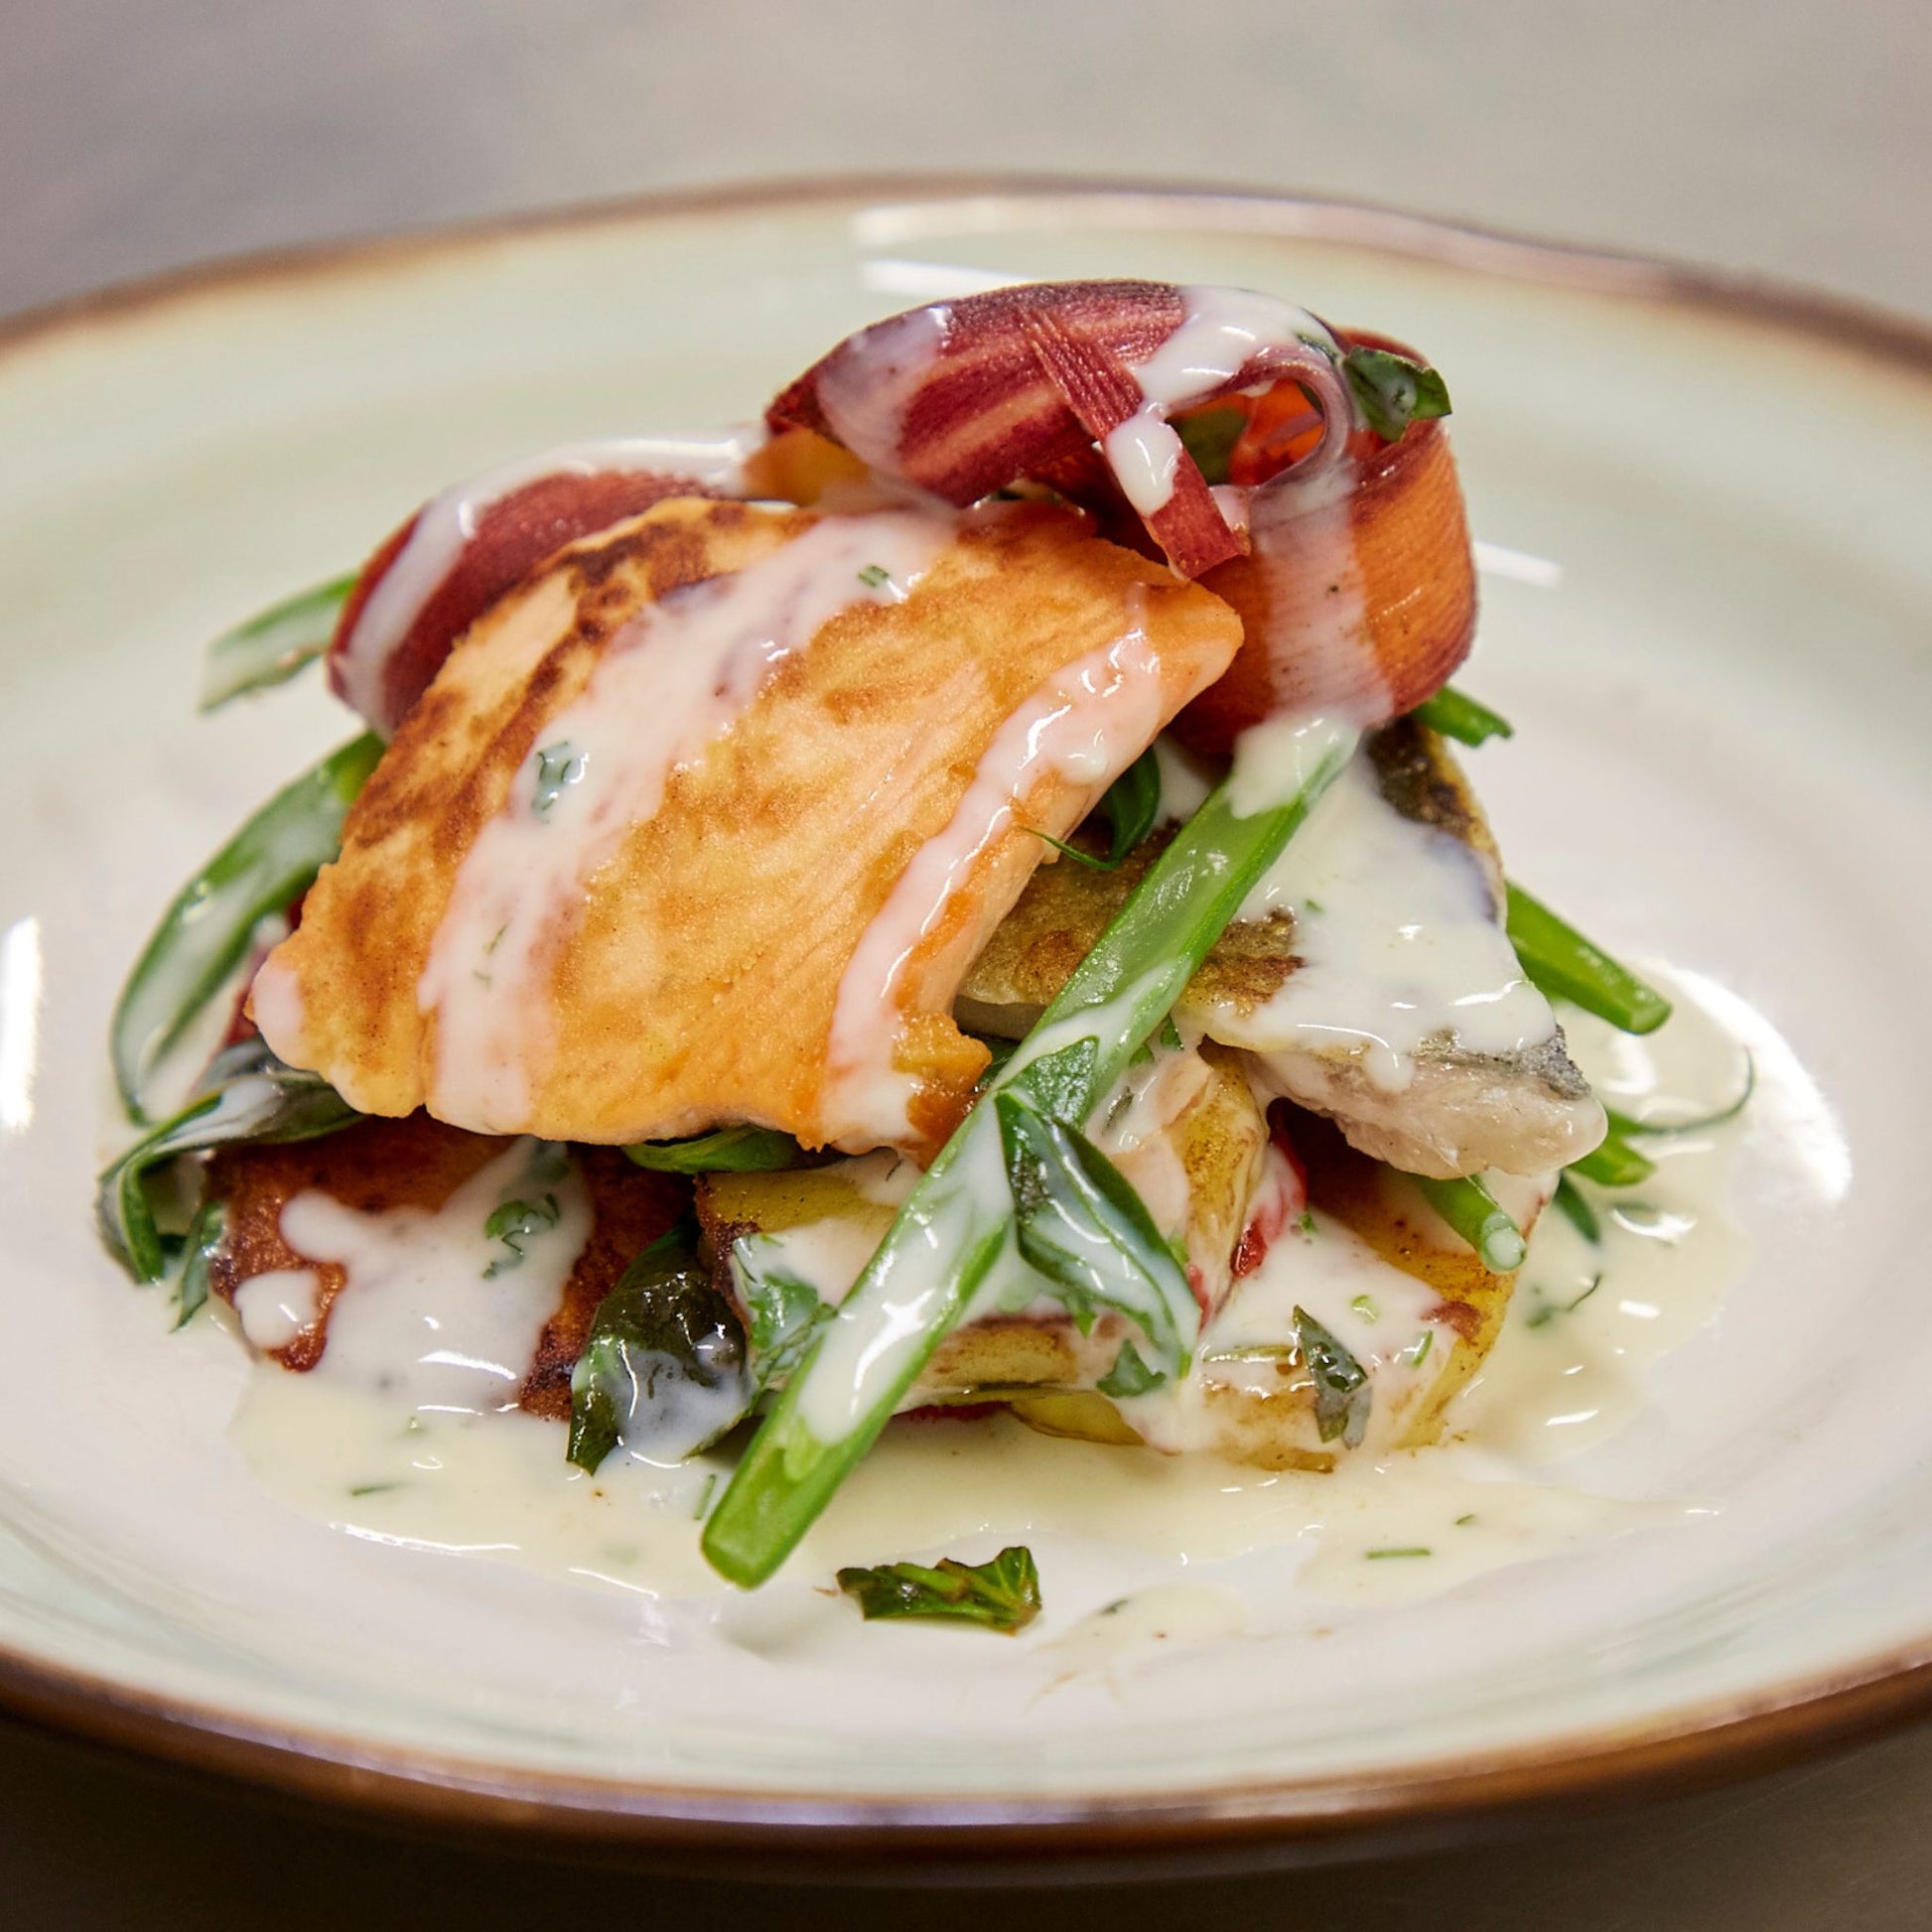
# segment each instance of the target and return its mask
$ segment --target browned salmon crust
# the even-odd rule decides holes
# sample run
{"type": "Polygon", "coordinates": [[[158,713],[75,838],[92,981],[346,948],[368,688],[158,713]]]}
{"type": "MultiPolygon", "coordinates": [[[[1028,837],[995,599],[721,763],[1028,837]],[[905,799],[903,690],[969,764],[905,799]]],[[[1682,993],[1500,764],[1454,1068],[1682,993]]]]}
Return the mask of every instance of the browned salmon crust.
{"type": "MultiPolygon", "coordinates": [[[[1221,672],[1239,642],[1239,622],[1224,604],[1142,558],[1092,537],[1072,512],[1019,504],[996,518],[964,524],[902,603],[857,602],[776,666],[731,728],[670,776],[661,806],[585,885],[581,917],[559,920],[529,1065],[527,1118],[486,1123],[566,1140],[622,1143],[750,1120],[858,1152],[878,1139],[840,1110],[827,1077],[830,1033],[844,969],[913,856],[948,825],[1001,726],[1058,673],[1133,633],[1153,650],[1163,720],[1221,672]]],[[[349,813],[341,860],[324,871],[273,967],[299,994],[300,1027],[256,1013],[283,1057],[321,1072],[363,1112],[403,1115],[433,1096],[437,1037],[417,992],[464,857],[560,708],[579,696],[619,629],[668,592],[753,564],[812,525],[812,512],[675,500],[567,551],[490,612],[458,645],[349,813]]],[[[879,1025],[897,1069],[915,1082],[909,1150],[929,1155],[962,1116],[986,1053],[950,1018],[959,977],[1048,850],[1035,831],[1063,834],[1086,813],[1099,782],[1049,766],[1033,774],[1016,818],[959,869],[940,914],[926,921],[879,1025]]]]}

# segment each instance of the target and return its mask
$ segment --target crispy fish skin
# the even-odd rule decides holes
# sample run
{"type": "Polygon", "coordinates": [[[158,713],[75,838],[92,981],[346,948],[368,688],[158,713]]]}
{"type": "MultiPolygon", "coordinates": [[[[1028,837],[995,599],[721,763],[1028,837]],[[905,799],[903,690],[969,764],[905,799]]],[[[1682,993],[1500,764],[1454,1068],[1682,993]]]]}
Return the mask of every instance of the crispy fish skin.
{"type": "MultiPolygon", "coordinates": [[[[207,1193],[226,1208],[225,1234],[210,1263],[210,1288],[231,1306],[241,1285],[257,1276],[290,1269],[311,1269],[318,1278],[317,1314],[289,1343],[268,1353],[286,1369],[306,1373],[324,1358],[331,1312],[347,1283],[341,1263],[316,1261],[293,1248],[282,1235],[282,1212],[296,1196],[314,1189],[365,1214],[409,1207],[434,1212],[506,1148],[507,1140],[469,1134],[418,1113],[398,1120],[369,1119],[326,1139],[287,1145],[238,1145],[217,1150],[208,1165],[207,1193]]],[[[684,1210],[685,1192],[672,1178],[637,1169],[615,1151],[595,1148],[574,1151],[593,1208],[593,1229],[568,1278],[558,1308],[548,1320],[519,1393],[518,1406],[548,1420],[568,1419],[571,1377],[597,1306],[640,1250],[673,1224],[684,1210]]],[[[478,1281],[477,1293],[490,1293],[489,1283],[478,1281]]]]}
{"type": "MultiPolygon", "coordinates": [[[[1427,1041],[1416,1056],[1414,1079],[1395,1093],[1375,1084],[1362,1054],[1344,1047],[1281,1049],[1256,1056],[1273,1091],[1337,1121],[1353,1146],[1406,1172],[1441,1177],[1493,1171],[1538,1175],[1577,1160],[1601,1138],[1602,1116],[1558,1032],[1546,1042],[1512,1055],[1472,1053],[1449,1037],[1427,1041]]],[[[964,1024],[986,1034],[1022,1036],[1143,877],[1171,832],[1152,836],[1114,873],[1064,866],[1037,874],[964,978],[956,1011],[964,1024]]],[[[1375,733],[1368,748],[1384,797],[1404,816],[1450,835],[1469,851],[1480,868],[1499,926],[1503,915],[1502,875],[1494,840],[1466,779],[1439,736],[1409,719],[1375,733]]],[[[1243,1022],[1284,988],[1299,966],[1291,913],[1229,925],[1175,1009],[1181,1023],[1236,1045],[1251,1045],[1243,1022]]]]}
{"type": "MultiPolygon", "coordinates": [[[[528,1118],[485,1123],[556,1139],[614,1143],[677,1136],[744,1120],[785,1129],[809,1147],[879,1145],[867,1122],[843,1116],[827,1076],[830,1034],[843,971],[912,857],[950,823],[999,728],[1059,672],[1136,632],[1152,650],[1163,721],[1220,673],[1239,642],[1239,622],[1223,604],[1144,559],[1091,537],[1074,513],[1029,504],[963,523],[903,603],[857,598],[774,669],[728,730],[670,774],[656,814],[629,827],[616,856],[586,881],[581,913],[560,919],[527,1054],[528,1118]]],[[[581,693],[616,634],[656,599],[765,557],[812,526],[814,514],[729,502],[671,501],[562,553],[471,629],[401,730],[347,820],[341,860],[325,871],[255,991],[255,1017],[282,1057],[324,1073],[361,1111],[397,1115],[435,1099],[436,1027],[417,994],[464,857],[560,710],[581,693]]],[[[961,867],[900,971],[894,1011],[880,1015],[897,1069],[915,1082],[908,1151],[930,1153],[962,1116],[986,1054],[949,1017],[959,976],[1049,850],[1032,827],[1059,836],[1080,820],[1106,781],[1048,766],[1032,774],[1012,820],[961,867]]]]}

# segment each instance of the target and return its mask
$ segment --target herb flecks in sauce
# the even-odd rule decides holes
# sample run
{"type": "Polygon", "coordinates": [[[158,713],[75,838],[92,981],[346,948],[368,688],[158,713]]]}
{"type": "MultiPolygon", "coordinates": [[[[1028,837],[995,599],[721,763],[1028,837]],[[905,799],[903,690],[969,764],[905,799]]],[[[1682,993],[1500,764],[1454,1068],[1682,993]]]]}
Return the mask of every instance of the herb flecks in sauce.
{"type": "Polygon", "coordinates": [[[589,767],[587,755],[578,753],[568,741],[560,741],[535,752],[536,769],[531,798],[531,810],[538,819],[546,820],[566,788],[581,781],[589,767]]]}

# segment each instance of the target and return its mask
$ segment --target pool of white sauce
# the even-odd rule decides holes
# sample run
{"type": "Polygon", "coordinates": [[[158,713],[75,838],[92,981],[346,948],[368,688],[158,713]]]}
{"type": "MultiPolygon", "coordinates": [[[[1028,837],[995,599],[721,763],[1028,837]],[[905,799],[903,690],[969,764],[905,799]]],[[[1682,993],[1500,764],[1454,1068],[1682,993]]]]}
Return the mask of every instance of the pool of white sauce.
{"type": "MultiPolygon", "coordinates": [[[[1113,1657],[1145,1645],[1222,1640],[1246,1628],[1242,1597],[1213,1572],[1256,1550],[1302,1547],[1299,1588],[1313,1600],[1371,1605],[1435,1594],[1479,1574],[1655,1524],[1693,1521],[1710,1510],[1699,1496],[1610,1497],[1560,1481],[1551,1468],[1634,1420],[1642,1406],[1644,1367],[1710,1319],[1744,1259],[1744,1241],[1724,1215],[1727,1171],[1739,1125],[1647,1142],[1658,1173],[1636,1189],[1590,1192],[1603,1232],[1595,1249],[1554,1210],[1538,1226],[1502,1341],[1451,1412],[1451,1442],[1415,1453],[1366,1449],[1329,1475],[1248,1469],[1207,1454],[1167,1455],[1038,1437],[1013,1420],[897,1424],[860,1467],[781,1574],[822,1587],[836,1568],[1058,1536],[1174,1566],[1186,1581],[1143,1589],[1054,1636],[1072,1670],[1103,1671],[1113,1657]]],[[[290,1504],[358,1539],[515,1563],[574,1584],[677,1600],[722,1591],[697,1550],[700,1521],[728,1475],[728,1459],[709,1453],[670,1470],[619,1453],[593,1477],[566,1464],[560,1428],[502,1409],[485,1372],[456,1401],[409,1372],[394,1387],[372,1383],[359,1349],[352,1372],[291,1375],[268,1363],[255,1368],[231,1432],[265,1484],[290,1504]]],[[[1566,1012],[1576,1053],[1617,1108],[1641,1118],[1688,1119],[1733,1097],[1745,1080],[1742,1053],[1694,998],[1694,982],[1657,974],[1679,999],[1677,1017],[1649,1040],[1630,1040],[1566,1012]]],[[[1346,1232],[1316,1222],[1305,1277],[1228,1315],[1232,1334],[1282,1293],[1301,1296],[1368,1357],[1409,1343],[1424,1300],[1371,1256],[1351,1279],[1346,1232]],[[1365,1292],[1376,1306],[1372,1319],[1351,1306],[1365,1292]]],[[[481,1358],[505,1344],[482,1311],[505,1283],[528,1309],[576,1237],[576,1202],[560,1198],[560,1226],[532,1246],[528,1279],[482,1280],[488,1245],[468,1234],[464,1282],[437,1303],[457,1352],[481,1358]]],[[[506,1189],[528,1192],[533,1144],[521,1143],[466,1191],[465,1221],[506,1189]]],[[[849,1604],[794,1592],[768,1639],[779,1647],[806,1639],[786,1620],[803,1600],[815,1617],[849,1613],[849,1604]]],[[[345,1254],[357,1232],[345,1223],[337,1246],[345,1254]]]]}

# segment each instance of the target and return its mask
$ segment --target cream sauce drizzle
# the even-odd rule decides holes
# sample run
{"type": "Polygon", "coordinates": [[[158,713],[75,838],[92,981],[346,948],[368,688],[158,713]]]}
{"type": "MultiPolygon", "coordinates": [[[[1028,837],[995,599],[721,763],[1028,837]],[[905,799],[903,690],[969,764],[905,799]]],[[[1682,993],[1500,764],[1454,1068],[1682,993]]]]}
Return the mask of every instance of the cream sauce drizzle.
{"type": "Polygon", "coordinates": [[[581,911],[589,882],[633,828],[656,815],[672,770],[697,758],[756,696],[776,664],[807,647],[822,625],[856,604],[901,601],[953,537],[954,519],[912,510],[857,517],[829,516],[742,571],[695,585],[646,608],[613,639],[580,696],[551,718],[498,812],[483,827],[464,859],[418,988],[419,1006],[433,1021],[434,1048],[427,1104],[439,1117],[481,1132],[515,1132],[528,1121],[531,1070],[544,1064],[550,1046],[548,978],[560,943],[581,911]]]}
{"type": "MultiPolygon", "coordinates": [[[[1551,1465],[1606,1440],[1630,1422],[1644,1404],[1643,1370],[1709,1322],[1748,1255],[1748,1242],[1724,1211],[1727,1171],[1744,1122],[1732,1121],[1704,1132],[1646,1138],[1641,1145],[1657,1166],[1656,1174],[1634,1187],[1612,1190],[1579,1182],[1600,1216],[1601,1244],[1594,1248],[1558,1212],[1543,1217],[1519,1280],[1504,1339],[1459,1399],[1453,1421],[1470,1442],[1532,1466],[1551,1465]]],[[[1748,1070],[1737,1042],[1699,997],[1696,980],[1664,971],[1651,973],[1677,1003],[1674,1017],[1658,1034],[1636,1039],[1572,1009],[1564,1015],[1569,1045],[1611,1104],[1639,1116],[1685,1119],[1716,1112],[1742,1091],[1748,1070]]],[[[1761,1097],[1767,1110],[1780,1096],[1767,1085],[1761,1097]]]]}
{"type": "Polygon", "coordinates": [[[1311,314],[1277,298],[1251,291],[1198,284],[1180,289],[1184,309],[1182,322],[1147,358],[1128,367],[1144,398],[1141,407],[1106,436],[1102,450],[1129,502],[1144,516],[1159,512],[1171,500],[1183,446],[1166,418],[1170,412],[1226,387],[1243,369],[1272,352],[1314,347],[1339,353],[1333,336],[1311,314]]]}
{"type": "Polygon", "coordinates": [[[828,1041],[825,1114],[841,1141],[903,1142],[913,1137],[907,1114],[917,1083],[891,1061],[898,1031],[891,1019],[903,1011],[900,989],[908,964],[995,844],[1013,829],[1031,793],[1050,775],[1069,780],[1091,801],[1147,747],[1162,722],[1168,696],[1158,652],[1138,628],[1054,673],[1005,721],[987,747],[947,826],[921,846],[863,934],[842,976],[828,1041]]]}
{"type": "Polygon", "coordinates": [[[1273,998],[1250,1013],[1216,1012],[1214,1035],[1260,1053],[1334,1053],[1360,1055],[1371,1078],[1386,1090],[1401,1091],[1413,1077],[1416,1055],[1426,1042],[1450,1039],[1473,1054],[1508,1055],[1548,1042],[1557,1027],[1549,1002],[1525,977],[1497,917],[1490,877],[1482,859],[1449,833],[1406,818],[1383,797],[1372,760],[1359,753],[1312,809],[1306,824],[1240,908],[1244,920],[1290,912],[1300,967],[1273,998]]]}
{"type": "MultiPolygon", "coordinates": [[[[1609,1432],[1641,1403],[1640,1361],[1707,1320],[1743,1252],[1719,1209],[1736,1125],[1651,1144],[1661,1173],[1640,1190],[1597,1197],[1607,1229],[1596,1294],[1552,1315],[1579,1254],[1560,1215],[1543,1217],[1502,1341],[1451,1416],[1461,1443],[1408,1454],[1370,1447],[1327,1476],[1235,1467],[1210,1454],[1169,1455],[1038,1438],[1012,1421],[894,1429],[863,1463],[790,1563],[786,1575],[815,1585],[840,1564],[951,1553],[1060,1536],[1193,1567],[1287,1546],[1307,1550],[1299,1585],[1307,1595],[1349,1603],[1400,1602],[1546,1553],[1706,1512],[1697,1502],[1614,1500],[1524,1478],[1527,1469],[1609,1432]]],[[[389,1339],[335,1352],[310,1376],[259,1366],[235,1426],[236,1439],[275,1490],[351,1534],[422,1549],[490,1555],[584,1583],[666,1597],[721,1595],[697,1551],[698,1521],[729,1465],[709,1453],[667,1472],[621,1453],[593,1480],[563,1463],[561,1432],[517,1414],[484,1414],[503,1397],[504,1377],[480,1376],[459,1402],[383,1375],[408,1349],[389,1339]]],[[[1299,1249],[1287,1242],[1262,1290],[1233,1298],[1212,1331],[1217,1341],[1272,1335],[1292,1296],[1367,1357],[1395,1363],[1429,1293],[1370,1257],[1356,1273],[1350,1237],[1317,1215],[1313,1240],[1299,1249]],[[1372,1319],[1353,1306],[1364,1293],[1376,1304],[1372,1319]]],[[[396,1283],[398,1329],[423,1332],[410,1304],[445,1311],[485,1287],[528,1290],[534,1317],[536,1278],[481,1282],[481,1220],[506,1187],[525,1189],[535,1148],[510,1151],[442,1214],[435,1263],[411,1291],[396,1283]]],[[[1678,1019],[1643,1046],[1656,1088],[1706,1108],[1734,1095],[1737,1065],[1682,981],[1678,1019]]],[[[1616,1069],[1620,1105],[1643,1107],[1634,1059],[1616,1069]]],[[[459,1352],[489,1357],[508,1347],[466,1334],[459,1352]]],[[[876,1183],[891,1197],[906,1176],[883,1161],[876,1183]]],[[[338,1252],[297,1218],[306,1253],[338,1252]]],[[[1142,1607],[1153,1627],[1180,1621],[1158,1601],[1142,1607]]],[[[1574,1043],[1588,1064],[1600,1044],[1581,1026],[1574,1043]]],[[[350,1259],[352,1285],[367,1295],[368,1272],[350,1259]]],[[[577,1237],[565,1230],[549,1271],[577,1237]]]]}
{"type": "Polygon", "coordinates": [[[592,1229],[592,1208],[582,1178],[559,1149],[525,1138],[508,1147],[433,1211],[410,1207],[363,1213],[319,1190],[299,1194],[282,1209],[281,1232],[288,1245],[311,1262],[340,1264],[347,1278],[331,1311],[325,1353],[309,1376],[380,1397],[393,1418],[429,1411],[476,1416],[513,1406],[541,1335],[592,1229]],[[511,1242],[486,1232],[491,1213],[510,1200],[535,1208],[529,1227],[511,1242]]]}
{"type": "Polygon", "coordinates": [[[1373,1394],[1364,1449],[1371,1454],[1399,1439],[1413,1403],[1440,1375],[1455,1337],[1431,1319],[1442,1299],[1433,1289],[1385,1261],[1352,1230],[1315,1209],[1273,1241],[1257,1271],[1242,1279],[1198,1339],[1196,1369],[1184,1380],[1118,1405],[1135,1429],[1155,1447],[1173,1451],[1209,1449],[1226,1439],[1226,1428],[1209,1407],[1211,1390],[1239,1390],[1265,1396],[1282,1389],[1283,1360],[1278,1351],[1294,1341],[1296,1309],[1302,1309],[1335,1335],[1368,1373],[1373,1394]]]}
{"type": "Polygon", "coordinates": [[[1298,468],[1251,493],[1248,530],[1257,567],[1287,574],[1265,639],[1276,701],[1288,707],[1324,711],[1364,727],[1385,722],[1397,708],[1368,626],[1365,589],[1359,566],[1354,524],[1358,465],[1344,454],[1315,473],[1298,468]]]}
{"type": "Polygon", "coordinates": [[[319,1309],[320,1279],[312,1269],[276,1270],[253,1277],[240,1285],[234,1296],[235,1313],[243,1335],[250,1347],[263,1352],[287,1347],[315,1317],[319,1309]]]}
{"type": "Polygon", "coordinates": [[[744,464],[764,440],[762,430],[749,427],[707,437],[641,437],[573,443],[509,463],[445,490],[424,505],[407,540],[371,592],[335,664],[345,699],[379,731],[391,729],[382,682],[388,661],[476,533],[483,515],[494,502],[551,476],[650,472],[686,478],[712,488],[741,494],[745,486],[744,464]]]}

